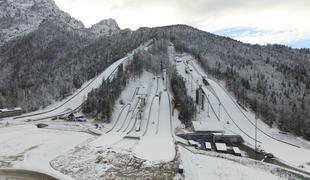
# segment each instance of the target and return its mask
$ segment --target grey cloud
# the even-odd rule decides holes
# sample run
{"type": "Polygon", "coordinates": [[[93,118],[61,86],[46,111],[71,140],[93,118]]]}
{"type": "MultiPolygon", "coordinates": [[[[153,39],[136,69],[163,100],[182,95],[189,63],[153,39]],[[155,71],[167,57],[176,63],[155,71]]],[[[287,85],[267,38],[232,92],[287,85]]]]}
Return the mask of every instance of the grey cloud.
{"type": "Polygon", "coordinates": [[[296,29],[296,33],[280,33],[283,34],[291,34],[291,37],[304,35],[309,36],[310,25],[305,22],[310,13],[310,0],[222,0],[54,0],[60,4],[65,3],[68,10],[73,9],[75,16],[84,21],[89,25],[104,18],[115,18],[122,28],[130,28],[135,29],[144,26],[153,26],[173,24],[187,24],[208,31],[216,31],[222,29],[238,27],[243,27],[256,28],[260,30],[277,31],[288,31],[296,29]],[[82,12],[86,11],[91,15],[86,17],[82,12]],[[155,19],[157,18],[164,18],[163,15],[168,15],[167,19],[155,19]],[[87,11],[83,5],[87,5],[87,11]],[[78,7],[78,12],[74,7],[78,7]],[[153,11],[148,11],[153,8],[153,11]]]}
{"type": "Polygon", "coordinates": [[[113,4],[110,9],[116,10],[120,10],[124,9],[129,10],[138,11],[146,7],[151,7],[158,8],[159,12],[161,7],[168,7],[174,10],[175,15],[187,23],[193,23],[208,17],[213,16],[232,13],[236,12],[244,14],[245,16],[249,13],[257,11],[280,7],[284,6],[289,7],[293,10],[299,10],[305,7],[310,7],[310,1],[306,0],[293,1],[289,0],[194,0],[155,0],[122,0],[116,1],[106,0],[113,4]]]}

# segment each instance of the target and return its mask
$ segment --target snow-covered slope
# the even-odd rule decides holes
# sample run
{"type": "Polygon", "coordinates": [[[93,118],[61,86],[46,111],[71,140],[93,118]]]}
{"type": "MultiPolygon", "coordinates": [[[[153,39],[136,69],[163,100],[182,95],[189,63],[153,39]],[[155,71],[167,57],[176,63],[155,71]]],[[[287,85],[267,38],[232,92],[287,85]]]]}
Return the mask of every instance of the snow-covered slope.
{"type": "MultiPolygon", "coordinates": [[[[194,98],[194,93],[199,84],[203,84],[202,89],[208,97],[205,102],[206,112],[209,108],[209,118],[204,112],[200,112],[206,116],[197,115],[197,119],[202,121],[213,122],[219,120],[225,130],[230,133],[241,135],[245,141],[249,146],[254,147],[255,141],[255,114],[249,110],[246,110],[239,106],[237,102],[218,81],[207,78],[210,86],[205,86],[201,81],[203,76],[208,77],[199,66],[194,57],[193,57],[185,53],[183,54],[179,54],[179,59],[183,60],[176,65],[178,72],[185,78],[189,92],[194,98]],[[185,73],[185,67],[188,66],[192,71],[188,74],[185,73]],[[184,62],[188,61],[188,65],[184,62]],[[210,104],[207,104],[209,100],[210,104]]],[[[302,169],[308,171],[309,167],[307,164],[310,160],[309,156],[310,152],[306,144],[302,143],[295,137],[290,140],[280,135],[279,129],[271,128],[261,120],[257,120],[258,128],[257,137],[259,146],[268,153],[271,153],[282,162],[295,167],[305,167],[302,169]]]]}
{"type": "Polygon", "coordinates": [[[41,22],[48,20],[57,20],[66,23],[73,28],[77,29],[85,27],[80,21],[73,18],[68,14],[59,9],[56,5],[53,0],[5,0],[0,2],[0,45],[14,38],[28,33],[38,28],[41,22]]]}
{"type": "Polygon", "coordinates": [[[118,25],[115,20],[110,18],[111,19],[107,19],[103,20],[89,28],[89,30],[98,36],[102,36],[111,35],[120,31],[120,29],[118,25]]]}

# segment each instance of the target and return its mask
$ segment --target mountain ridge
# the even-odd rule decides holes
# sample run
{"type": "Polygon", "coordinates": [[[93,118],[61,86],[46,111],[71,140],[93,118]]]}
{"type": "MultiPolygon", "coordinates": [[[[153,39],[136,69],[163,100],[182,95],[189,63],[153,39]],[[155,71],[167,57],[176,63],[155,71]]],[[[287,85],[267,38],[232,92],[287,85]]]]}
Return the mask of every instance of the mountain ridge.
{"type": "Polygon", "coordinates": [[[52,0],[5,0],[0,3],[0,46],[5,44],[7,42],[20,36],[25,35],[39,28],[40,25],[46,21],[52,21],[64,23],[68,26],[73,29],[78,29],[82,31],[90,31],[95,38],[106,35],[110,35],[119,31],[120,30],[115,20],[111,19],[103,20],[96,24],[91,28],[87,29],[82,22],[72,17],[67,13],[58,8],[57,4],[52,0]]]}

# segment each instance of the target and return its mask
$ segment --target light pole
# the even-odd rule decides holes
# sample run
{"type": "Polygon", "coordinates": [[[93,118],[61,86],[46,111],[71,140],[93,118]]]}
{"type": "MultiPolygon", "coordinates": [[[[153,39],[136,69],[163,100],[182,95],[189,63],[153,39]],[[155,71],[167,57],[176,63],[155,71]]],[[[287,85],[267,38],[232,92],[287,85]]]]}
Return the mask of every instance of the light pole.
{"type": "Polygon", "coordinates": [[[257,118],[255,115],[255,152],[258,152],[257,147],[257,118]]]}
{"type": "Polygon", "coordinates": [[[220,111],[221,103],[219,103],[219,111],[218,116],[220,121],[220,111]]]}
{"type": "Polygon", "coordinates": [[[209,100],[209,95],[208,93],[208,98],[207,105],[208,103],[207,109],[208,117],[210,117],[209,110],[209,105],[210,107],[209,100]]]}

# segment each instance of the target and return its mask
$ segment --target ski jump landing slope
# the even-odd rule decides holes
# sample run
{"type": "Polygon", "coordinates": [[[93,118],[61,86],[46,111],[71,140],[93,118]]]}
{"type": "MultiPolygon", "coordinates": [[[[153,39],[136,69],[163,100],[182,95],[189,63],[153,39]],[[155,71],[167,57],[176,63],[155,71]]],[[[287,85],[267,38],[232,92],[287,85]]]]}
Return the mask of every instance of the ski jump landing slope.
{"type": "MultiPolygon", "coordinates": [[[[207,78],[210,85],[208,88],[204,85],[203,89],[206,94],[209,95],[210,105],[217,111],[216,113],[220,112],[220,120],[224,127],[228,130],[237,134],[241,135],[246,142],[252,146],[254,146],[255,128],[255,115],[247,109],[247,111],[240,107],[237,102],[224,88],[224,87],[215,81],[209,78],[207,78]]],[[[257,121],[258,126],[257,135],[257,139],[260,143],[261,148],[267,152],[274,154],[281,161],[290,165],[297,167],[304,166],[308,168],[302,170],[310,171],[307,164],[310,162],[310,150],[297,146],[293,143],[280,139],[275,138],[274,135],[278,133],[278,130],[274,128],[270,128],[262,121],[259,118],[257,121]]],[[[206,74],[201,71],[196,63],[192,60],[191,65],[196,74],[207,77],[206,74]]]]}
{"type": "Polygon", "coordinates": [[[171,118],[170,99],[167,91],[163,91],[163,82],[161,79],[160,86],[159,85],[160,96],[156,98],[153,102],[154,103],[152,107],[151,112],[150,124],[145,135],[140,140],[137,146],[133,150],[134,154],[139,158],[154,161],[171,161],[175,158],[176,152],[171,130],[171,118]],[[154,120],[154,125],[153,123],[154,120]]]}

